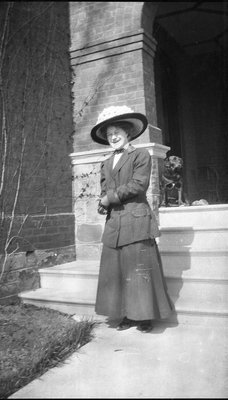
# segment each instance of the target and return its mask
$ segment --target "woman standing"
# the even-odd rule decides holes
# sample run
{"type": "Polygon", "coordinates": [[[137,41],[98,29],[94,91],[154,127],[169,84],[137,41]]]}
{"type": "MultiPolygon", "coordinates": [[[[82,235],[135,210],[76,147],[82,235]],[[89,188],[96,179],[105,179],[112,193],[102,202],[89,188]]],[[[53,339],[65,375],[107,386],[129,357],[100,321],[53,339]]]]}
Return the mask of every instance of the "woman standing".
{"type": "Polygon", "coordinates": [[[134,112],[126,106],[120,107],[107,107],[99,117],[96,125],[91,132],[92,139],[98,143],[111,146],[115,152],[101,164],[101,193],[98,212],[102,214],[107,214],[106,221],[102,238],[103,246],[101,257],[96,303],[95,310],[97,314],[105,315],[112,319],[121,319],[117,329],[122,330],[135,326],[143,332],[150,332],[153,327],[153,320],[168,318],[173,308],[167,290],[162,268],[161,259],[155,239],[159,234],[158,227],[155,216],[148,203],[146,195],[150,180],[151,170],[151,157],[147,150],[133,147],[130,142],[144,132],[148,123],[146,117],[142,114],[134,112]]]}

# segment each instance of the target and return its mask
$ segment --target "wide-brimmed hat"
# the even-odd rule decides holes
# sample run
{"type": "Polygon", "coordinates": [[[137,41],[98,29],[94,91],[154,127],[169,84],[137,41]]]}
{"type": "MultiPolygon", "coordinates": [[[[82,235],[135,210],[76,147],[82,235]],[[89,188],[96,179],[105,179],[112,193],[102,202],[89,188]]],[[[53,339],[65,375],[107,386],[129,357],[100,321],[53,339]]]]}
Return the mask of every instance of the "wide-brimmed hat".
{"type": "Polygon", "coordinates": [[[100,144],[108,145],[109,143],[107,139],[106,134],[102,132],[102,128],[109,125],[122,121],[130,122],[132,125],[130,140],[136,139],[138,137],[144,132],[147,127],[148,123],[146,116],[140,113],[135,113],[133,110],[126,106],[111,106],[106,108],[99,114],[98,119],[96,125],[92,128],[91,132],[91,136],[94,141],[100,144]]]}

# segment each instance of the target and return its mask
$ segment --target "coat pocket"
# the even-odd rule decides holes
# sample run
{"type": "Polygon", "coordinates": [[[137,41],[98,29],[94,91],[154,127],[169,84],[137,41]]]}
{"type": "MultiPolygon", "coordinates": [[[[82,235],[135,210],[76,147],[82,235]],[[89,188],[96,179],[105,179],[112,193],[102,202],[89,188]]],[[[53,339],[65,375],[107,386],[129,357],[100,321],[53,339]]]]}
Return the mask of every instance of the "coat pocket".
{"type": "Polygon", "coordinates": [[[151,214],[149,209],[145,207],[140,206],[142,207],[137,207],[131,211],[132,215],[137,218],[138,217],[145,217],[151,214]]]}
{"type": "Polygon", "coordinates": [[[134,209],[130,210],[126,214],[122,214],[121,219],[119,241],[119,246],[147,239],[150,237],[150,224],[151,218],[150,211],[146,207],[142,206],[138,207],[136,206],[134,209]]]}

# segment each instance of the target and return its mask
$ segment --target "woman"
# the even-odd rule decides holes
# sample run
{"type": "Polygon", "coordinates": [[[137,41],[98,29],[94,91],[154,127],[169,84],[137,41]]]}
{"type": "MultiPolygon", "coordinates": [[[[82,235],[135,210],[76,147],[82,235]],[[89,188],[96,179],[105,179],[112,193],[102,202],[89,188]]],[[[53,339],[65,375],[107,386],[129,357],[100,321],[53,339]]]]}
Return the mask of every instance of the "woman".
{"type": "Polygon", "coordinates": [[[96,125],[91,132],[92,139],[100,144],[109,145],[114,149],[113,154],[101,164],[101,193],[98,212],[102,214],[107,214],[106,221],[102,238],[103,246],[101,257],[96,303],[95,310],[97,314],[105,315],[112,319],[122,319],[117,328],[119,330],[127,329],[133,326],[144,332],[150,332],[153,327],[153,320],[167,318],[172,310],[172,304],[168,295],[157,245],[155,239],[159,234],[158,227],[155,216],[148,203],[146,195],[150,180],[151,170],[151,157],[147,150],[133,147],[130,142],[144,132],[148,123],[144,114],[136,113],[124,105],[123,107],[110,107],[104,110],[99,117],[96,125]]]}

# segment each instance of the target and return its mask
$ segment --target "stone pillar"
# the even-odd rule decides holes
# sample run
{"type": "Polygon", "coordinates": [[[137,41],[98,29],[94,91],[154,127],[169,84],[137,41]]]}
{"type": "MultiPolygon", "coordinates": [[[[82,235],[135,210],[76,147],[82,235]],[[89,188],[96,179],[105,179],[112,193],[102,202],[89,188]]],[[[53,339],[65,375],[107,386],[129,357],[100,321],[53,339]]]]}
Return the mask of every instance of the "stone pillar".
{"type": "Polygon", "coordinates": [[[75,235],[76,253],[77,259],[99,259],[101,248],[101,237],[105,221],[105,216],[98,214],[97,210],[100,191],[100,162],[106,158],[110,153],[111,149],[93,150],[73,153],[70,155],[72,164],[73,194],[73,208],[75,215],[75,235]]]}
{"type": "MultiPolygon", "coordinates": [[[[100,162],[110,156],[111,148],[72,153],[71,156],[73,172],[73,192],[75,219],[75,238],[77,259],[99,259],[101,251],[101,238],[105,221],[105,217],[97,213],[97,208],[100,191],[100,162]]],[[[158,209],[160,197],[158,169],[158,163],[159,159],[164,159],[169,148],[160,144],[152,143],[146,143],[144,144],[134,144],[135,147],[146,148],[150,153],[152,160],[152,167],[150,184],[147,195],[148,200],[158,219],[158,209]]]]}

